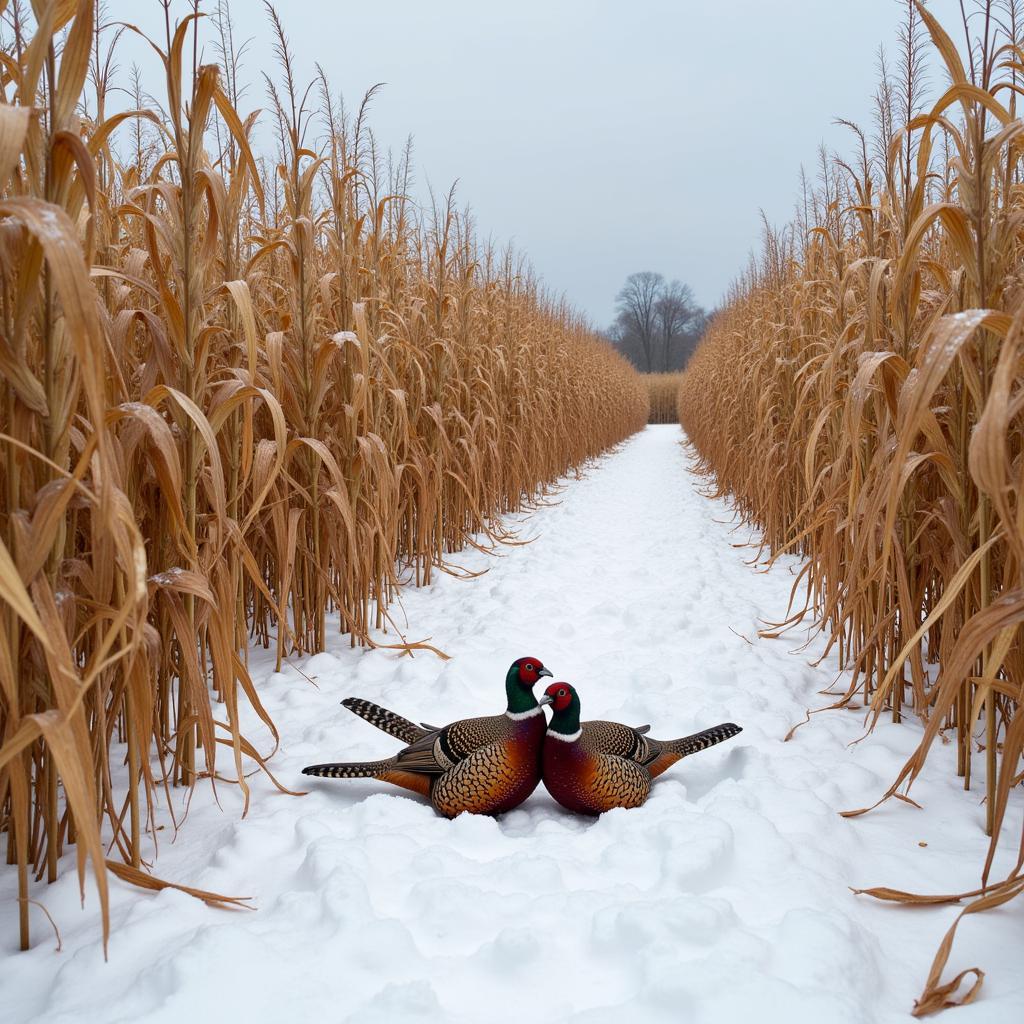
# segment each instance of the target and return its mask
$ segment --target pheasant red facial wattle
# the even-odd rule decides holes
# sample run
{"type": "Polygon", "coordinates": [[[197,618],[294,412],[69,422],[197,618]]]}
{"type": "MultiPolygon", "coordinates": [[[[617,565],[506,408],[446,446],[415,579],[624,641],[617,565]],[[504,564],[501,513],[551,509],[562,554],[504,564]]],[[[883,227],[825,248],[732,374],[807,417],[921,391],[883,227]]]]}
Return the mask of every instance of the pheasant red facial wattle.
{"type": "Polygon", "coordinates": [[[518,681],[523,687],[531,688],[544,676],[551,677],[551,673],[543,665],[539,659],[530,657],[516,659],[512,666],[518,670],[518,681]]]}
{"type": "Polygon", "coordinates": [[[427,797],[438,812],[449,818],[463,812],[498,815],[519,805],[532,793],[540,780],[540,762],[545,730],[545,717],[532,689],[539,679],[553,675],[538,658],[518,658],[509,668],[505,682],[507,705],[504,714],[459,720],[441,728],[417,724],[371,702],[351,697],[341,703],[371,724],[408,744],[394,756],[380,761],[313,765],[303,769],[303,774],[331,778],[371,778],[388,782],[427,797]]]}
{"type": "Polygon", "coordinates": [[[640,807],[647,799],[653,779],[682,758],[728,739],[743,731],[734,723],[724,723],[683,738],[665,741],[647,737],[650,726],[632,727],[609,721],[580,722],[580,700],[575,688],[562,681],[547,687],[540,704],[550,704],[554,712],[544,740],[542,763],[543,781],[551,796],[563,806],[576,813],[599,814],[616,807],[640,807]]]}
{"type": "MultiPolygon", "coordinates": [[[[573,689],[564,683],[557,683],[548,687],[545,692],[545,696],[550,697],[552,709],[555,713],[565,712],[571,705],[573,700],[573,689]]],[[[541,703],[547,703],[545,700],[541,703]]]]}

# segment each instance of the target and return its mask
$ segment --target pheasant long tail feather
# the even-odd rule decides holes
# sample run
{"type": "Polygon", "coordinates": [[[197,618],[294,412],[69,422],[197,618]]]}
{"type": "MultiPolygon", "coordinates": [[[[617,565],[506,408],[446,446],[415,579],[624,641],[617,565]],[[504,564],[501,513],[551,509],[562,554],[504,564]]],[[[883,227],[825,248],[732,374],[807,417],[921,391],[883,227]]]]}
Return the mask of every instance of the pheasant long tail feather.
{"type": "Polygon", "coordinates": [[[328,763],[308,766],[302,769],[302,774],[328,778],[376,778],[387,772],[394,767],[394,759],[386,759],[378,761],[345,763],[328,763]]]}
{"type": "Polygon", "coordinates": [[[693,754],[724,741],[736,735],[742,731],[741,727],[732,723],[723,723],[686,737],[666,742],[663,748],[684,757],[693,754]]]}
{"type": "Polygon", "coordinates": [[[352,697],[342,701],[343,706],[375,727],[407,744],[412,744],[433,730],[426,729],[399,715],[368,700],[352,697]]]}

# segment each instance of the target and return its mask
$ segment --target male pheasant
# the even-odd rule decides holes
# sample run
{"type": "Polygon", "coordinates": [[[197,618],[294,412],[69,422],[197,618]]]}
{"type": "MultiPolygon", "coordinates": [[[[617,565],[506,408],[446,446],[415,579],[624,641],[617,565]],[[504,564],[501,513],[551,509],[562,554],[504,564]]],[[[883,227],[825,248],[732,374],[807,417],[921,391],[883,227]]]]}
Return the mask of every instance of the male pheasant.
{"type": "Polygon", "coordinates": [[[438,813],[451,818],[462,812],[497,815],[520,805],[540,782],[540,759],[546,719],[531,689],[542,677],[553,675],[537,658],[517,658],[506,675],[507,709],[503,714],[457,721],[438,729],[417,725],[368,701],[351,699],[344,702],[348,708],[379,728],[409,744],[393,757],[374,762],[321,764],[303,768],[303,774],[332,778],[373,778],[406,788],[428,798],[438,813]]]}
{"type": "Polygon", "coordinates": [[[543,782],[557,802],[573,812],[596,815],[617,807],[631,808],[641,806],[648,797],[652,780],[681,758],[726,740],[742,731],[736,724],[725,723],[684,738],[665,741],[647,738],[648,726],[634,728],[614,722],[600,721],[580,722],[580,701],[576,690],[568,683],[558,682],[548,687],[539,703],[552,705],[554,711],[544,742],[542,761],[543,782]]]}

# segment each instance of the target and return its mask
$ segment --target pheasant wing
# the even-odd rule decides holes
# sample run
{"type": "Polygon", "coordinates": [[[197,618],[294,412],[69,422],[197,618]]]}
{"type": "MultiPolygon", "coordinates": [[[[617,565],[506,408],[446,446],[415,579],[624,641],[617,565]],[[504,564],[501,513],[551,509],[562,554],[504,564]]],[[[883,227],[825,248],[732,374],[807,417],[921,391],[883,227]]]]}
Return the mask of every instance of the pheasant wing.
{"type": "Polygon", "coordinates": [[[444,773],[473,753],[481,748],[505,738],[507,718],[503,715],[460,720],[429,733],[400,751],[396,757],[396,767],[401,769],[432,774],[444,773]]]}
{"type": "Polygon", "coordinates": [[[643,736],[649,730],[649,726],[635,728],[619,723],[599,720],[582,723],[582,734],[581,741],[591,753],[612,755],[643,765],[651,758],[651,745],[643,736]]]}
{"type": "Polygon", "coordinates": [[[440,774],[448,770],[454,762],[446,753],[445,736],[448,726],[439,730],[429,733],[400,751],[395,758],[396,768],[404,770],[428,774],[440,774]]]}

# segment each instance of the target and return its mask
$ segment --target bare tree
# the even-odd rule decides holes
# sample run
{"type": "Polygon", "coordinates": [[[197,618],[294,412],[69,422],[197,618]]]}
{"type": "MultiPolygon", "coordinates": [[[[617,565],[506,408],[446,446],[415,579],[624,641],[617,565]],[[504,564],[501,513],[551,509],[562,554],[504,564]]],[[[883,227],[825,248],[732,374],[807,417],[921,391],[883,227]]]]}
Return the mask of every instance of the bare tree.
{"type": "Polygon", "coordinates": [[[662,350],[662,368],[666,373],[671,369],[673,344],[684,336],[697,320],[703,316],[703,310],[697,305],[690,287],[676,280],[663,285],[655,301],[654,310],[655,323],[662,350]]]}
{"type": "Polygon", "coordinates": [[[647,372],[653,372],[653,346],[656,330],[655,306],[665,281],[661,274],[649,271],[630,274],[617,297],[617,325],[622,332],[639,340],[645,358],[647,372]]]}
{"type": "Polygon", "coordinates": [[[667,283],[661,274],[647,271],[630,275],[617,297],[617,316],[609,332],[613,344],[642,372],[672,371],[683,368],[704,332],[708,315],[696,302],[690,287],[676,280],[667,283]]]}

